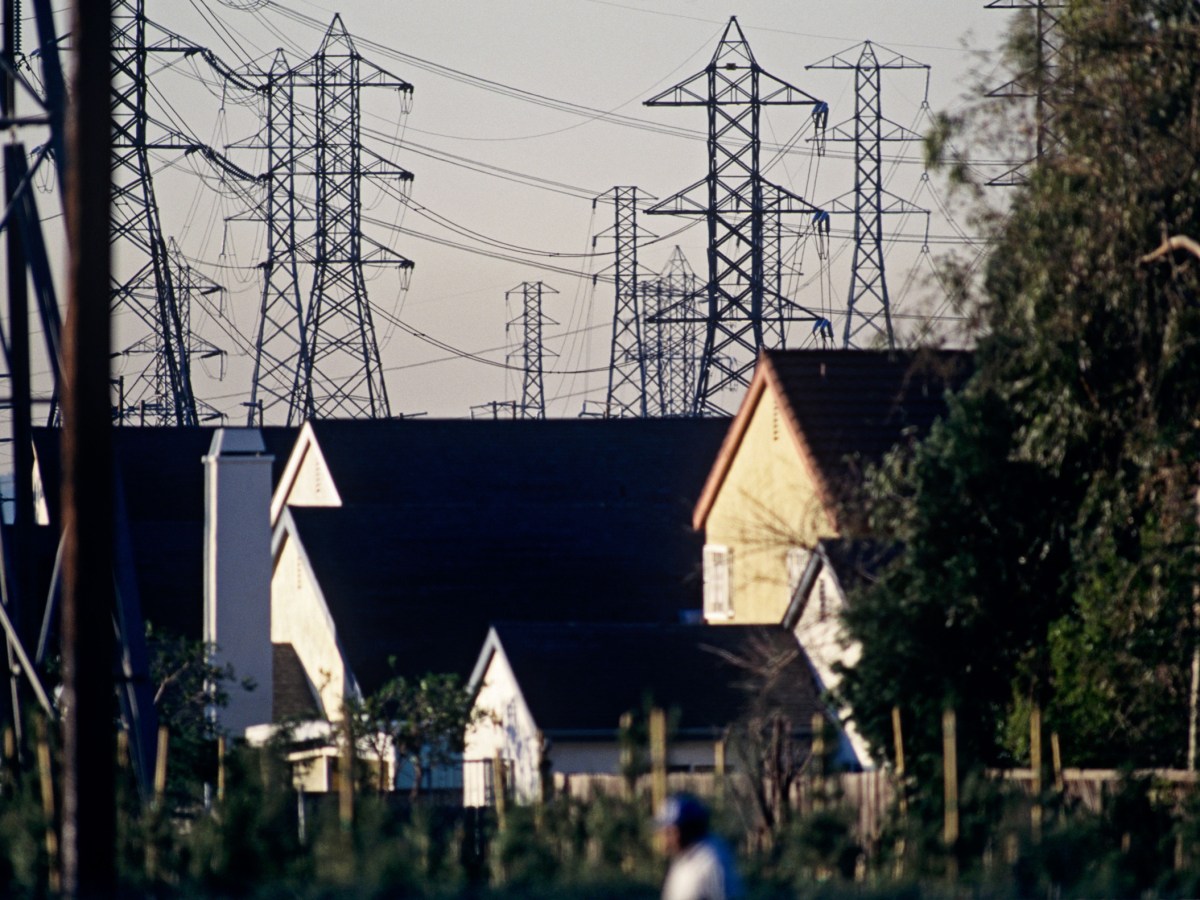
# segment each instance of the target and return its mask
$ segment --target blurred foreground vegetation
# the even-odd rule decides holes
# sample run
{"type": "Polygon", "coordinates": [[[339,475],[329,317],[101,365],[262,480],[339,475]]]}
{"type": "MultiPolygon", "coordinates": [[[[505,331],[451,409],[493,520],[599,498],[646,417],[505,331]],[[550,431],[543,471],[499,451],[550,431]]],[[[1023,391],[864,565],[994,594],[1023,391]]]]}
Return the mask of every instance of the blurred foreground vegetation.
{"type": "MultiPolygon", "coordinates": [[[[225,799],[182,807],[141,802],[126,770],[115,845],[123,897],[203,897],[624,898],[657,897],[666,863],[656,850],[648,797],[595,797],[585,802],[560,795],[534,807],[509,804],[500,821],[495,810],[464,810],[455,803],[364,789],[354,797],[352,817],[336,795],[298,795],[278,748],[240,748],[227,756],[225,799]]],[[[1200,892],[1200,801],[1192,792],[1149,779],[1125,778],[1095,814],[1049,789],[1040,798],[1041,826],[1033,828],[1033,800],[1012,784],[968,773],[961,787],[961,837],[951,850],[942,843],[943,809],[939,792],[908,785],[906,815],[893,808],[881,838],[865,847],[854,838],[855,814],[828,788],[802,810],[786,809],[773,828],[760,827],[752,804],[730,788],[714,800],[714,827],[735,847],[752,898],[817,897],[992,897],[1197,896],[1200,892]]],[[[7,897],[51,897],[45,822],[36,766],[15,766],[10,759],[3,772],[0,826],[0,893],[7,897]]]]}

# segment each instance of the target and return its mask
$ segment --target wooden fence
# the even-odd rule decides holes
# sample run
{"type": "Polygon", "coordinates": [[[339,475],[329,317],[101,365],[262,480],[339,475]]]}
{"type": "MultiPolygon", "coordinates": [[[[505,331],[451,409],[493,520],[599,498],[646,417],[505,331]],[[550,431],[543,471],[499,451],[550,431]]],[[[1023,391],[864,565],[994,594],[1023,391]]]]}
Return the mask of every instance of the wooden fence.
{"type": "MultiPolygon", "coordinates": [[[[823,781],[801,778],[791,787],[791,808],[800,815],[810,814],[824,804],[834,803],[855,814],[855,838],[865,846],[871,846],[880,838],[896,797],[895,781],[890,771],[875,770],[858,773],[840,773],[826,777],[823,781]]],[[[735,773],[721,776],[710,773],[669,773],[667,779],[669,792],[686,791],[711,800],[721,792],[737,801],[737,805],[748,815],[753,806],[750,784],[746,776],[735,773]]],[[[1120,789],[1122,774],[1116,770],[1090,770],[1066,768],[1061,771],[1061,784],[1056,787],[1087,810],[1097,813],[1102,810],[1105,799],[1120,789]]],[[[555,793],[585,801],[597,796],[627,796],[627,779],[618,775],[583,774],[575,775],[555,774],[555,793]]],[[[1160,797],[1180,800],[1197,787],[1197,772],[1158,769],[1133,772],[1134,777],[1151,779],[1160,797]]],[[[1032,769],[989,770],[991,777],[1015,783],[1032,795],[1034,777],[1032,769]]],[[[642,776],[635,786],[636,795],[650,797],[650,776],[642,776]]],[[[759,823],[747,821],[750,827],[759,823]]]]}

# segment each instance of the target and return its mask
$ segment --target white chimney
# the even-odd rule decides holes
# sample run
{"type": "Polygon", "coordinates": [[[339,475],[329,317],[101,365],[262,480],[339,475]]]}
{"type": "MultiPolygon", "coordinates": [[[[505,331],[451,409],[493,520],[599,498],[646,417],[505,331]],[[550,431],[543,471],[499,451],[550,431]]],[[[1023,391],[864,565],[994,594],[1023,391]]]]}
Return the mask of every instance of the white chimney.
{"type": "Polygon", "coordinates": [[[208,455],[204,457],[205,479],[204,642],[216,646],[213,664],[233,666],[236,683],[227,685],[228,706],[215,712],[221,729],[240,737],[248,726],[271,722],[273,674],[270,620],[271,554],[270,512],[272,456],[267,455],[260,431],[252,428],[220,428],[215,433],[208,455]],[[254,679],[255,689],[247,693],[239,684],[245,678],[254,679]]]}

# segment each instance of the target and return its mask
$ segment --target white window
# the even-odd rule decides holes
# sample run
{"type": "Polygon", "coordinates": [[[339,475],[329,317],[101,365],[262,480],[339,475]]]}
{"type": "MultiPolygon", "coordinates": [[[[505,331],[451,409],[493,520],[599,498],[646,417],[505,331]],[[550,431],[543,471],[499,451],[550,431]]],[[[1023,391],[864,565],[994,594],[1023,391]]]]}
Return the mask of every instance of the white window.
{"type": "Polygon", "coordinates": [[[796,592],[809,561],[810,551],[801,547],[788,548],[786,557],[787,573],[787,601],[789,604],[796,592]]]}
{"type": "Polygon", "coordinates": [[[703,553],[704,602],[704,614],[706,619],[731,618],[733,613],[731,567],[732,569],[732,552],[728,547],[721,545],[705,545],[703,553]]]}

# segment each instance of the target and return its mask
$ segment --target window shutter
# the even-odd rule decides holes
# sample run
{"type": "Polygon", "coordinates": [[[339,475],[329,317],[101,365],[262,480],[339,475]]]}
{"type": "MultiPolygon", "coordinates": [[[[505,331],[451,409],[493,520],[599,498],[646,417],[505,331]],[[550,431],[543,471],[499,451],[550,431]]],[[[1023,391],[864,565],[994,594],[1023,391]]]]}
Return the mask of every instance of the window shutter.
{"type": "Polygon", "coordinates": [[[796,592],[808,563],[810,551],[801,547],[788,548],[786,557],[787,573],[787,599],[789,603],[796,592]]]}
{"type": "Polygon", "coordinates": [[[706,545],[703,552],[704,584],[704,614],[706,618],[729,618],[732,614],[731,586],[732,582],[732,552],[727,547],[719,545],[706,545]]]}

